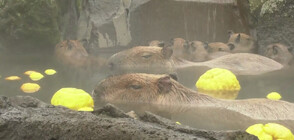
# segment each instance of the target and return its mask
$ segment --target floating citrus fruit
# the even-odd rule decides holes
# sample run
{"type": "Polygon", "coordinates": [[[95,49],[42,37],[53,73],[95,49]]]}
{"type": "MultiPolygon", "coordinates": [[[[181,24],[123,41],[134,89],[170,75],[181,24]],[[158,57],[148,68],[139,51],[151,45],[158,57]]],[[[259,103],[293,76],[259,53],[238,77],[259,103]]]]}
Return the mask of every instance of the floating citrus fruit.
{"type": "Polygon", "coordinates": [[[57,106],[61,105],[74,110],[81,111],[93,111],[94,103],[93,99],[92,98],[88,93],[81,89],[73,88],[63,88],[59,90],[58,90],[53,96],[51,100],[51,104],[57,106]]]}
{"type": "Polygon", "coordinates": [[[8,76],[10,77],[6,77],[5,80],[10,80],[11,81],[18,80],[22,79],[18,76],[8,76]]]}
{"type": "Polygon", "coordinates": [[[29,75],[29,76],[31,80],[36,81],[37,81],[43,78],[44,77],[41,73],[37,72],[34,72],[29,75]]]}
{"type": "Polygon", "coordinates": [[[39,91],[40,87],[38,84],[34,83],[24,83],[20,88],[23,92],[28,93],[33,93],[39,91]]]}
{"type": "Polygon", "coordinates": [[[249,127],[246,130],[247,133],[257,136],[259,140],[294,140],[294,137],[292,133],[289,129],[282,125],[275,123],[269,123],[264,125],[262,124],[256,124],[249,127]]]}
{"type": "Polygon", "coordinates": [[[240,86],[239,82],[234,74],[230,71],[225,69],[218,68],[214,68],[209,70],[202,75],[201,75],[199,79],[196,83],[195,85],[197,88],[199,92],[218,98],[230,99],[234,99],[236,98],[241,87],[240,86]]]}
{"type": "Polygon", "coordinates": [[[29,70],[25,72],[24,73],[24,74],[29,76],[31,74],[37,71],[29,70]]]}
{"type": "Polygon", "coordinates": [[[48,69],[44,71],[46,72],[45,73],[48,75],[53,75],[57,72],[53,69],[48,69]]]}
{"type": "Polygon", "coordinates": [[[266,96],[268,99],[275,100],[280,100],[282,98],[280,94],[276,92],[272,92],[270,93],[266,96]]]}

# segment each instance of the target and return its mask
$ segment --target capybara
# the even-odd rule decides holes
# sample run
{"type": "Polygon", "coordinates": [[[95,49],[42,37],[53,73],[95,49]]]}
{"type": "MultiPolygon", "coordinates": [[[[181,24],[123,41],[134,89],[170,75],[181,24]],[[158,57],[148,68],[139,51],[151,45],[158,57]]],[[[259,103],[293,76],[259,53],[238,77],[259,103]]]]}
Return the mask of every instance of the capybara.
{"type": "MultiPolygon", "coordinates": [[[[217,111],[216,117],[221,120],[229,119],[223,116],[230,117],[229,121],[247,120],[278,121],[293,121],[294,118],[294,104],[290,102],[265,99],[255,99],[233,100],[228,100],[218,99],[199,93],[196,91],[188,89],[167,75],[160,75],[137,73],[127,74],[109,77],[101,81],[92,92],[93,98],[98,101],[104,101],[116,104],[129,103],[140,103],[166,107],[171,112],[177,112],[178,106],[191,108],[195,107],[195,109],[200,108],[206,108],[205,112],[209,112],[212,114],[217,111]],[[214,108],[214,112],[210,112],[210,108],[214,108]],[[234,114],[233,118],[226,114],[234,114]]],[[[293,122],[286,124],[293,127],[293,122]]],[[[214,116],[205,116],[209,118],[214,116]]],[[[188,111],[194,111],[192,109],[188,111]]],[[[181,113],[183,110],[179,110],[181,113]]],[[[242,122],[241,124],[246,122],[242,122]]]]}
{"type": "Polygon", "coordinates": [[[186,54],[187,56],[185,57],[186,59],[187,60],[195,62],[202,62],[208,60],[209,55],[208,57],[207,46],[208,48],[207,44],[200,41],[191,41],[190,43],[189,41],[189,46],[187,52],[186,50],[186,54]]]}
{"type": "Polygon", "coordinates": [[[152,46],[149,47],[139,46],[118,53],[113,55],[109,60],[108,64],[114,75],[115,74],[131,73],[138,72],[156,74],[172,74],[176,73],[177,69],[184,69],[193,67],[197,71],[201,67],[207,70],[211,68],[222,68],[230,70],[235,74],[240,75],[257,75],[281,69],[283,68],[283,65],[269,58],[255,54],[245,53],[228,54],[209,61],[201,62],[193,62],[178,58],[171,57],[173,52],[169,47],[164,47],[164,48],[152,46]]]}
{"type": "Polygon", "coordinates": [[[60,61],[63,65],[75,68],[82,69],[98,69],[105,65],[106,61],[106,59],[100,57],[94,56],[89,55],[85,49],[82,45],[78,40],[66,40],[61,42],[55,46],[55,55],[58,61],[60,61]]]}
{"type": "Polygon", "coordinates": [[[231,52],[232,51],[234,53],[257,53],[258,51],[258,47],[256,41],[250,36],[246,34],[242,33],[234,33],[233,31],[229,31],[229,38],[227,43],[230,48],[232,48],[231,52]]]}
{"type": "Polygon", "coordinates": [[[182,38],[173,38],[171,41],[171,46],[173,50],[173,55],[174,57],[186,59],[187,55],[187,53],[189,46],[189,42],[185,40],[182,38]]]}
{"type": "Polygon", "coordinates": [[[138,46],[127,50],[122,51],[113,55],[109,58],[108,63],[110,69],[113,75],[114,74],[128,73],[137,72],[145,73],[162,74],[176,74],[175,69],[174,62],[172,59],[172,55],[173,51],[170,47],[166,47],[146,46],[138,46]]]}
{"type": "Polygon", "coordinates": [[[284,65],[285,66],[289,66],[293,59],[293,56],[291,52],[289,51],[288,47],[284,45],[279,43],[274,43],[276,44],[271,44],[266,47],[264,54],[265,56],[274,60],[284,65]]]}

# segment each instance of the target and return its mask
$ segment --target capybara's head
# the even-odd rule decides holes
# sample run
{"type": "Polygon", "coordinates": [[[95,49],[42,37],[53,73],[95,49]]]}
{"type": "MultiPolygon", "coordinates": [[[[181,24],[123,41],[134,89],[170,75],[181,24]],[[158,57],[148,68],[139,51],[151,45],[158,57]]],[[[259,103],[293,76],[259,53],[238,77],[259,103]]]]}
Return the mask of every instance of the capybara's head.
{"type": "Polygon", "coordinates": [[[210,43],[209,42],[208,47],[207,49],[209,53],[222,52],[229,52],[234,49],[233,46],[228,46],[227,44],[220,42],[212,42],[214,43],[210,43]]]}
{"type": "Polygon", "coordinates": [[[267,57],[272,59],[284,65],[289,65],[293,58],[293,56],[288,47],[282,44],[278,43],[274,44],[271,44],[266,47],[264,55],[267,57]]]}
{"type": "Polygon", "coordinates": [[[102,100],[107,102],[120,103],[133,103],[131,102],[141,103],[164,104],[162,105],[173,104],[179,104],[190,103],[188,102],[193,101],[197,93],[190,90],[186,88],[174,80],[168,75],[160,75],[137,73],[133,73],[129,74],[120,75],[109,77],[100,82],[96,87],[92,93],[95,100],[102,100]]]}
{"type": "Polygon", "coordinates": [[[174,63],[171,57],[173,53],[172,49],[169,47],[162,47],[164,48],[153,46],[138,46],[127,50],[125,50],[115,54],[109,58],[108,63],[110,69],[112,73],[113,74],[134,73],[142,73],[161,74],[176,74],[175,70],[174,63]]]}
{"type": "Polygon", "coordinates": [[[206,43],[204,43],[200,41],[192,41],[190,42],[189,43],[189,47],[186,52],[187,58],[187,60],[197,62],[202,62],[207,60],[208,54],[207,50],[208,44],[206,43]]]}
{"type": "Polygon", "coordinates": [[[180,58],[185,58],[187,54],[186,54],[188,50],[189,46],[189,42],[185,40],[182,38],[174,38],[170,41],[172,42],[170,43],[173,49],[173,54],[174,52],[173,56],[180,58]]]}
{"type": "Polygon", "coordinates": [[[242,33],[234,33],[233,31],[229,31],[229,38],[228,43],[227,43],[230,48],[232,48],[232,52],[237,53],[257,53],[258,49],[256,42],[252,37],[246,34],[242,33]]]}
{"type": "Polygon", "coordinates": [[[61,60],[62,64],[63,64],[72,66],[77,67],[83,66],[85,64],[87,60],[88,54],[84,47],[78,42],[80,41],[74,40],[66,40],[61,42],[55,46],[55,55],[60,62],[61,60]]]}

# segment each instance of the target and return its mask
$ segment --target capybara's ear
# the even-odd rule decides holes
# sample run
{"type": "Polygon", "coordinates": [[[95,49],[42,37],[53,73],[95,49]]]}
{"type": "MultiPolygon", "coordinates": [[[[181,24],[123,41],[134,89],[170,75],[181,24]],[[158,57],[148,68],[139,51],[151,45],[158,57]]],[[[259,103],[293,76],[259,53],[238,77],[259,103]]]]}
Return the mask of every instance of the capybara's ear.
{"type": "Polygon", "coordinates": [[[278,54],[278,46],[274,45],[273,46],[273,54],[276,55],[278,54]]]}
{"type": "Polygon", "coordinates": [[[166,93],[170,92],[170,91],[172,87],[172,82],[170,78],[170,76],[166,76],[159,78],[157,83],[159,91],[159,93],[164,93],[162,94],[166,93]]]}
{"type": "Polygon", "coordinates": [[[165,59],[168,59],[172,56],[173,52],[172,48],[168,47],[163,47],[161,51],[161,52],[165,59]]]}
{"type": "Polygon", "coordinates": [[[204,47],[207,51],[209,48],[209,44],[206,40],[205,42],[203,42],[204,47]]]}
{"type": "Polygon", "coordinates": [[[234,32],[235,31],[231,30],[226,31],[228,32],[229,37],[232,37],[230,36],[234,34],[234,32]]]}
{"type": "Polygon", "coordinates": [[[230,50],[232,51],[235,47],[235,45],[231,43],[230,43],[228,44],[227,44],[230,50]]]}
{"type": "Polygon", "coordinates": [[[172,73],[174,74],[169,74],[170,77],[176,81],[178,81],[178,77],[176,73],[172,73]]]}
{"type": "Polygon", "coordinates": [[[237,38],[235,40],[236,43],[239,43],[241,39],[241,34],[238,34],[237,38]]]}

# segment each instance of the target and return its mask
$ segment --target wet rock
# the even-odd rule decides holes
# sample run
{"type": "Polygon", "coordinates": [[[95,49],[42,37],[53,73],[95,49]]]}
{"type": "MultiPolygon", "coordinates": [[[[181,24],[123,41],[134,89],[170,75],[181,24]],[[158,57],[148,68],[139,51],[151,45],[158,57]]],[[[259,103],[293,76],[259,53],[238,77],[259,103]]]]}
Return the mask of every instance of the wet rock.
{"type": "Polygon", "coordinates": [[[292,0],[269,0],[264,3],[260,9],[260,13],[256,13],[255,15],[257,18],[257,23],[255,28],[257,33],[257,38],[260,48],[259,52],[262,54],[263,53],[266,46],[273,43],[281,43],[291,47],[294,47],[294,27],[294,1],[292,0]]]}
{"type": "MultiPolygon", "coordinates": [[[[0,103],[6,102],[7,106],[1,106],[0,121],[0,139],[30,139],[32,140],[41,138],[46,140],[53,139],[122,139],[201,139],[205,140],[224,139],[244,139],[253,140],[257,138],[248,134],[243,131],[225,131],[227,132],[219,131],[217,132],[193,129],[189,127],[178,125],[168,120],[147,112],[140,120],[129,118],[127,118],[123,115],[111,115],[116,117],[103,118],[95,115],[89,112],[78,112],[62,107],[53,107],[49,105],[41,107],[39,105],[44,103],[38,100],[34,100],[33,98],[21,97],[16,97],[17,99],[6,98],[2,96],[0,99],[0,103]],[[32,105],[24,105],[18,101],[23,98],[23,101],[33,102],[32,105]]],[[[112,105],[109,104],[101,109],[105,112],[119,112],[116,114],[124,114],[124,113],[112,105]]]]}
{"type": "Polygon", "coordinates": [[[51,107],[49,106],[54,107],[52,106],[47,104],[43,102],[42,102],[39,100],[30,96],[16,96],[14,97],[10,97],[9,99],[9,103],[11,103],[13,107],[14,106],[18,106],[26,108],[30,107],[34,108],[41,107],[39,108],[46,107],[51,107]]]}
{"type": "Polygon", "coordinates": [[[102,109],[94,110],[92,113],[96,115],[100,115],[102,114],[115,118],[131,118],[121,110],[115,106],[111,104],[106,104],[106,105],[101,108],[102,109]]]}

